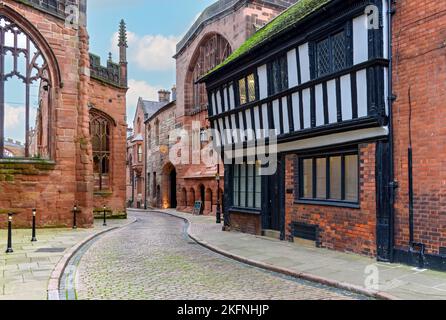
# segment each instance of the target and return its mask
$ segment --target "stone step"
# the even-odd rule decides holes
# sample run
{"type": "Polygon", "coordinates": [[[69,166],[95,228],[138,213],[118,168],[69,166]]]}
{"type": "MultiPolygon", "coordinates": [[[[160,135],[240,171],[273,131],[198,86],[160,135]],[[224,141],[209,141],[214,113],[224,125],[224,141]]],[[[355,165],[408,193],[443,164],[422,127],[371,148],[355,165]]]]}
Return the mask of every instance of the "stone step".
{"type": "Polygon", "coordinates": [[[263,236],[269,238],[280,240],[281,236],[281,232],[280,231],[272,230],[263,230],[262,233],[263,236]]]}

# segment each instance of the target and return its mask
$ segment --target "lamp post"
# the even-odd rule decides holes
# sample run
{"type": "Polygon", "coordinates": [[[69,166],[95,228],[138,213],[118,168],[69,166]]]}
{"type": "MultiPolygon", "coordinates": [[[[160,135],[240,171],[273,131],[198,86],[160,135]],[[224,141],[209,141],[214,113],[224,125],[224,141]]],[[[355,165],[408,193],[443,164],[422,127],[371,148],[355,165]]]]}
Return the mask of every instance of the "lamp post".
{"type": "Polygon", "coordinates": [[[77,213],[78,209],[77,204],[75,204],[73,210],[73,228],[74,230],[77,229],[77,213]]]}
{"type": "Polygon", "coordinates": [[[12,227],[13,213],[8,213],[8,231],[7,248],[6,253],[9,254],[14,252],[12,248],[12,227]]]}
{"type": "Polygon", "coordinates": [[[32,209],[32,237],[31,242],[37,242],[36,233],[36,215],[37,211],[36,209],[32,209]]]}
{"type": "Polygon", "coordinates": [[[103,225],[104,227],[107,226],[107,221],[106,212],[107,208],[106,205],[104,205],[103,210],[103,225]]]}
{"type": "Polygon", "coordinates": [[[216,222],[217,224],[221,224],[221,212],[220,193],[220,165],[218,162],[217,167],[217,172],[216,176],[217,186],[217,201],[216,218],[216,222]]]}

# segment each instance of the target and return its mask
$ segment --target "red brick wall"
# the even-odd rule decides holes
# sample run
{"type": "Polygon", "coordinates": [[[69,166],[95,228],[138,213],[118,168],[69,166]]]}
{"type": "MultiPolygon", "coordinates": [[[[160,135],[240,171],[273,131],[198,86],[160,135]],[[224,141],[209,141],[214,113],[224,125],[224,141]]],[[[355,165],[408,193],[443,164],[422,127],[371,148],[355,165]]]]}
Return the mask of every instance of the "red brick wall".
{"type": "Polygon", "coordinates": [[[411,88],[414,192],[414,213],[415,241],[424,243],[428,253],[439,254],[439,247],[446,247],[446,110],[445,106],[446,96],[446,1],[428,0],[413,1],[409,0],[396,1],[396,13],[394,17],[394,50],[395,66],[393,74],[394,84],[394,93],[398,96],[394,106],[395,128],[395,167],[396,179],[399,183],[396,202],[396,221],[395,230],[396,246],[406,250],[409,244],[408,173],[409,119],[409,88],[411,88]]]}
{"type": "MultiPolygon", "coordinates": [[[[375,167],[375,152],[376,148],[374,143],[366,144],[360,146],[360,209],[356,209],[304,204],[295,204],[296,194],[286,194],[286,219],[285,217],[286,235],[288,238],[292,236],[291,223],[298,222],[313,225],[318,225],[320,229],[320,242],[322,247],[335,250],[356,253],[369,256],[376,256],[376,210],[375,167]]],[[[295,190],[295,172],[297,169],[295,166],[296,155],[288,155],[286,158],[286,190],[295,190]]]]}

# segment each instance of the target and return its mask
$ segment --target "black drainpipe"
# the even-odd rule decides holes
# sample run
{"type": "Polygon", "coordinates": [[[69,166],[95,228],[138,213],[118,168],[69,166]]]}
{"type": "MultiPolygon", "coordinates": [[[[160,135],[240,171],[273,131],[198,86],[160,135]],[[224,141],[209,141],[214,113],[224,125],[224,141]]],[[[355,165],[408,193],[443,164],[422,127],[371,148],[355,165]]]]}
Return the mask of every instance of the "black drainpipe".
{"type": "Polygon", "coordinates": [[[395,261],[394,256],[394,241],[395,207],[395,192],[398,185],[395,180],[394,167],[394,141],[393,118],[393,103],[396,97],[393,93],[393,38],[392,40],[393,32],[392,24],[393,22],[392,18],[395,11],[394,5],[397,0],[389,0],[388,5],[388,53],[389,59],[388,82],[388,93],[389,115],[389,147],[390,151],[389,160],[389,171],[390,176],[389,178],[390,184],[389,188],[391,193],[390,200],[390,221],[389,225],[390,229],[390,262],[392,263],[395,261]]]}

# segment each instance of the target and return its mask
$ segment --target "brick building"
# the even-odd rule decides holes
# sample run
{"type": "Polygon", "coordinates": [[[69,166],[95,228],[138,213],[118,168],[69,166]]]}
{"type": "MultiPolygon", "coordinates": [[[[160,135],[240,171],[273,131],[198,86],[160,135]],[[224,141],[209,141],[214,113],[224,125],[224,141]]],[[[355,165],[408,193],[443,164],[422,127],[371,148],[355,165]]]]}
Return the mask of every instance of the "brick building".
{"type": "Polygon", "coordinates": [[[222,134],[215,142],[225,159],[225,213],[230,219],[231,228],[240,231],[274,236],[284,240],[309,243],[320,247],[377,257],[379,261],[404,262],[418,266],[445,270],[446,260],[445,150],[444,109],[446,70],[445,19],[446,3],[442,1],[417,1],[302,0],[258,32],[215,69],[200,80],[206,83],[211,102],[208,111],[212,127],[222,134]],[[252,143],[273,145],[278,149],[255,150],[252,143]],[[240,156],[230,151],[234,148],[242,152],[240,156]],[[277,168],[272,173],[265,171],[272,167],[277,168]],[[226,129],[236,130],[226,135],[226,129]],[[250,157],[254,150],[257,157],[250,157]],[[270,156],[277,153],[277,160],[270,156]]]}
{"type": "Polygon", "coordinates": [[[218,189],[217,176],[221,176],[220,195],[220,203],[223,204],[223,166],[218,174],[217,158],[214,154],[210,136],[207,132],[210,127],[207,114],[208,98],[204,84],[195,83],[198,79],[224,60],[259,28],[296,1],[292,0],[283,1],[271,0],[264,1],[256,0],[243,1],[239,0],[219,0],[207,8],[203,12],[181,41],[177,44],[177,51],[175,55],[177,78],[176,130],[184,130],[183,135],[187,133],[189,143],[183,145],[178,163],[175,167],[177,178],[177,190],[178,208],[185,211],[192,211],[195,201],[199,200],[203,202],[204,215],[216,212],[218,189]]]}
{"type": "MultiPolygon", "coordinates": [[[[0,124],[0,207],[2,212],[13,211],[17,213],[13,223],[17,226],[29,226],[33,207],[38,210],[38,226],[67,226],[72,224],[73,206],[78,205],[78,226],[92,226],[95,208],[109,207],[116,215],[125,212],[126,105],[127,80],[127,64],[126,53],[127,45],[125,24],[121,21],[119,41],[120,55],[118,64],[110,58],[103,67],[98,56],[89,53],[89,39],[86,27],[86,0],[67,2],[79,8],[79,20],[66,14],[66,2],[57,0],[29,1],[1,0],[0,5],[0,30],[3,50],[0,54],[5,77],[1,79],[0,124]],[[11,157],[8,153],[8,142],[4,143],[4,138],[11,132],[20,136],[25,151],[21,157],[11,157]],[[25,120],[12,126],[15,112],[26,114],[25,120]],[[18,86],[23,86],[24,91],[19,91],[18,86]]],[[[0,224],[4,226],[5,216],[0,215],[0,224]]]]}

